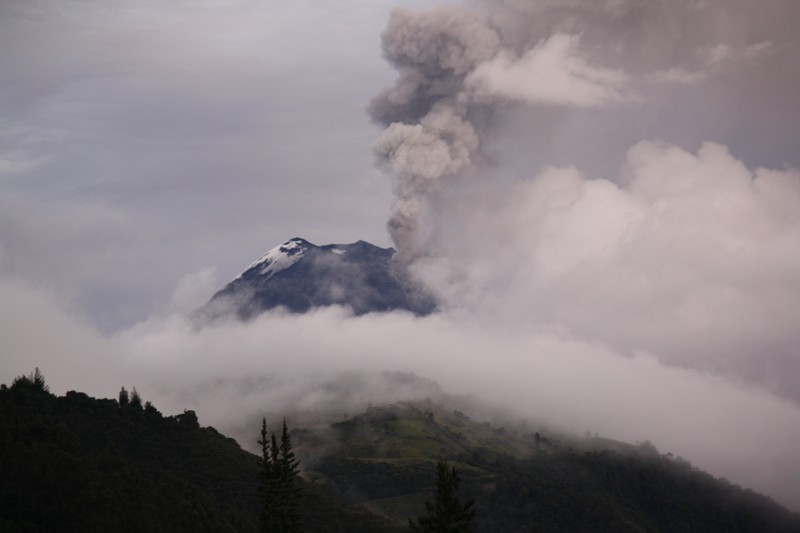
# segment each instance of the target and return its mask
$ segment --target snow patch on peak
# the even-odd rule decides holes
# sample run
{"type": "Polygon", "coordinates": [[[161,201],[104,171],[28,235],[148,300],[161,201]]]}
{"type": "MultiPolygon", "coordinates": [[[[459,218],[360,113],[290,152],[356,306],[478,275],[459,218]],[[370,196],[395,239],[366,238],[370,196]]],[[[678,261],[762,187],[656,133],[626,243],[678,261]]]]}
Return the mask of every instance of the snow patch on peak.
{"type": "Polygon", "coordinates": [[[308,248],[310,243],[300,238],[294,238],[280,245],[273,248],[247,267],[244,272],[237,277],[237,279],[242,277],[244,273],[260,266],[259,274],[268,277],[270,277],[276,273],[289,267],[299,260],[308,248]]]}
{"type": "Polygon", "coordinates": [[[275,248],[277,248],[281,251],[289,253],[289,255],[293,255],[295,253],[304,251],[308,242],[300,238],[293,238],[275,248]]]}
{"type": "Polygon", "coordinates": [[[346,251],[346,250],[339,248],[335,248],[331,250],[334,254],[341,255],[347,252],[346,251]]]}

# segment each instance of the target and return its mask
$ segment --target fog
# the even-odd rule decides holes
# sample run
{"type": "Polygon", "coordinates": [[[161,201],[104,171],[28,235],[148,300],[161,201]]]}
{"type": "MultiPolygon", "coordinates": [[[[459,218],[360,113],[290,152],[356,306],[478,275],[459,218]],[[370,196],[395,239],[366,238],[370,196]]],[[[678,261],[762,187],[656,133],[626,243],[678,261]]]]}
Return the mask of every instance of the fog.
{"type": "Polygon", "coordinates": [[[406,372],[435,381],[448,394],[471,396],[508,410],[510,416],[547,423],[574,432],[592,431],[606,437],[632,442],[650,440],[663,452],[682,456],[701,468],[770,495],[791,508],[798,508],[800,451],[796,445],[800,435],[800,407],[754,386],[739,386],[716,375],[664,366],[653,355],[641,350],[629,356],[600,341],[584,340],[556,328],[504,324],[456,312],[421,318],[402,313],[351,317],[344,309],[328,308],[305,315],[270,313],[248,324],[229,323],[198,329],[178,315],[151,321],[109,337],[67,316],[52,296],[33,289],[6,284],[0,287],[3,314],[0,321],[0,349],[4,353],[3,372],[7,377],[29,372],[34,364],[42,369],[54,393],[79,390],[103,397],[116,397],[121,386],[133,387],[167,415],[195,409],[202,424],[237,434],[245,423],[257,421],[259,415],[337,407],[343,411],[366,404],[434,396],[437,388],[416,382],[387,389],[381,371],[406,372]]]}

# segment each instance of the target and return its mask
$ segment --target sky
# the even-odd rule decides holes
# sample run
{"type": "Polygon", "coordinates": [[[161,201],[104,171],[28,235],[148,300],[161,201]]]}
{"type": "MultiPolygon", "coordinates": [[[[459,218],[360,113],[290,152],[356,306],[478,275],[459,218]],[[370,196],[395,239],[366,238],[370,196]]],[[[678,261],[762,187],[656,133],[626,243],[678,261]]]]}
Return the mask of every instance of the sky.
{"type": "Polygon", "coordinates": [[[72,389],[113,397],[122,385],[135,387],[165,412],[196,409],[202,422],[233,431],[263,411],[325,405],[349,387],[352,401],[407,398],[431,392],[426,386],[386,383],[386,370],[433,380],[447,393],[474,395],[519,415],[632,442],[647,440],[720,476],[759,490],[800,511],[800,216],[800,38],[796,31],[800,3],[786,1],[644,0],[472,0],[440,6],[437,1],[201,0],[116,2],[9,0],[0,4],[0,368],[4,383],[38,365],[56,392],[72,389]],[[336,308],[299,316],[270,313],[249,324],[228,323],[197,330],[183,317],[267,250],[295,235],[319,244],[365,241],[398,249],[398,257],[440,298],[442,312],[424,319],[396,313],[355,318],[336,308]]]}

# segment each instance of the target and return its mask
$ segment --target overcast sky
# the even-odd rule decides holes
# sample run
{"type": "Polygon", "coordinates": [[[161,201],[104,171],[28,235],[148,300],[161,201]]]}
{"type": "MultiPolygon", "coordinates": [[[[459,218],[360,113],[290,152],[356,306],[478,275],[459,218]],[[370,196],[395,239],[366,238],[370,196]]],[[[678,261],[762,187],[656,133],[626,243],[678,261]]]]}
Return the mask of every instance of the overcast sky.
{"type": "Polygon", "coordinates": [[[223,407],[235,402],[243,419],[271,406],[325,403],[316,386],[340,372],[399,370],[434,379],[450,392],[477,394],[529,416],[547,416],[570,427],[634,441],[646,439],[732,480],[755,487],[800,510],[800,146],[800,34],[800,3],[790,0],[605,0],[475,0],[439,9],[434,1],[335,0],[201,0],[116,2],[11,0],[0,3],[0,342],[2,382],[39,365],[57,393],[72,387],[110,396],[123,384],[134,386],[165,409],[197,408],[203,422],[225,427],[232,415],[223,407]],[[247,325],[229,324],[196,332],[180,318],[270,248],[296,235],[320,244],[366,240],[382,246],[397,245],[444,305],[442,313],[424,320],[401,314],[356,318],[334,309],[299,318],[273,314],[247,325]],[[270,390],[255,390],[251,379],[262,374],[270,390]]]}
{"type": "Polygon", "coordinates": [[[129,326],[166,304],[180,277],[207,268],[217,268],[220,283],[228,280],[267,249],[296,235],[319,243],[367,240],[388,247],[389,240],[384,227],[391,200],[389,182],[374,170],[369,148],[378,131],[363,111],[370,98],[393,77],[380,55],[379,36],[388,18],[391,3],[374,0],[332,2],[222,1],[135,2],[45,1],[9,1],[0,6],[0,276],[22,278],[54,289],[68,298],[76,310],[107,331],[129,326]]]}

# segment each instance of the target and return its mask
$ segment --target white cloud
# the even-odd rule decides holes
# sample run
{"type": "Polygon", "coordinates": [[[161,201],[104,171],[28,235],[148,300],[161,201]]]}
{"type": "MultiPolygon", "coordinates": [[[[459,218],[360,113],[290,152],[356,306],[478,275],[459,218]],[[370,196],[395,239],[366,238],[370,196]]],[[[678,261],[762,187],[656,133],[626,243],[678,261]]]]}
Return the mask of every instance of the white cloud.
{"type": "Polygon", "coordinates": [[[535,178],[498,193],[505,200],[500,210],[496,199],[484,201],[474,193],[453,191],[450,203],[443,202],[438,241],[431,256],[416,267],[451,307],[465,309],[498,323],[550,324],[585,339],[599,339],[629,353],[644,349],[666,363],[722,373],[734,379],[755,383],[798,401],[796,385],[800,332],[800,257],[800,174],[795,171],[751,171],[720,145],[706,143],[694,154],[664,143],[642,142],[630,149],[618,184],[602,179],[586,179],[575,168],[547,168],[535,178]]]}
{"type": "Polygon", "coordinates": [[[714,65],[722,62],[731,57],[734,53],[730,46],[720,43],[706,50],[706,61],[708,65],[714,65]]]}
{"type": "Polygon", "coordinates": [[[172,294],[168,307],[168,312],[188,313],[198,308],[207,302],[210,298],[220,287],[219,283],[216,276],[216,268],[210,267],[187,275],[181,278],[178,282],[172,294]]]}
{"type": "Polygon", "coordinates": [[[701,81],[707,78],[707,73],[690,71],[682,68],[674,67],[669,69],[655,72],[648,76],[648,80],[657,83],[668,83],[691,84],[701,81]]]}
{"type": "Polygon", "coordinates": [[[39,157],[33,158],[21,151],[11,151],[13,152],[0,153],[0,177],[12,174],[23,173],[34,169],[46,161],[46,157],[39,157]]]}
{"type": "Polygon", "coordinates": [[[513,52],[504,49],[492,59],[482,63],[468,76],[465,85],[470,92],[479,102],[509,101],[583,107],[593,107],[631,99],[628,76],[622,71],[591,65],[581,53],[577,36],[557,33],[526,52],[520,57],[515,57],[513,52]]]}
{"type": "Polygon", "coordinates": [[[501,405],[516,416],[550,423],[581,433],[586,430],[633,442],[649,439],[664,452],[673,452],[714,473],[765,492],[792,506],[799,500],[800,456],[795,443],[800,437],[800,408],[755,388],[741,388],[716,376],[664,366],[645,352],[628,357],[609,346],[559,331],[518,323],[499,324],[454,312],[420,319],[403,313],[351,317],[335,307],[303,315],[267,314],[250,323],[223,323],[197,331],[190,323],[177,317],[151,321],[112,336],[102,335],[73,319],[50,295],[23,285],[0,283],[0,349],[6,355],[0,363],[4,383],[38,365],[56,394],[73,389],[113,398],[121,386],[133,387],[167,414],[195,408],[202,423],[239,436],[246,447],[253,444],[259,415],[310,409],[349,409],[372,402],[429,396],[434,389],[422,383],[375,376],[384,371],[411,373],[436,380],[447,393],[469,395],[501,405]]]}
{"type": "Polygon", "coordinates": [[[772,48],[772,43],[768,41],[760,41],[762,42],[755,43],[746,47],[744,51],[744,56],[749,59],[756,59],[770,52],[772,48]]]}

